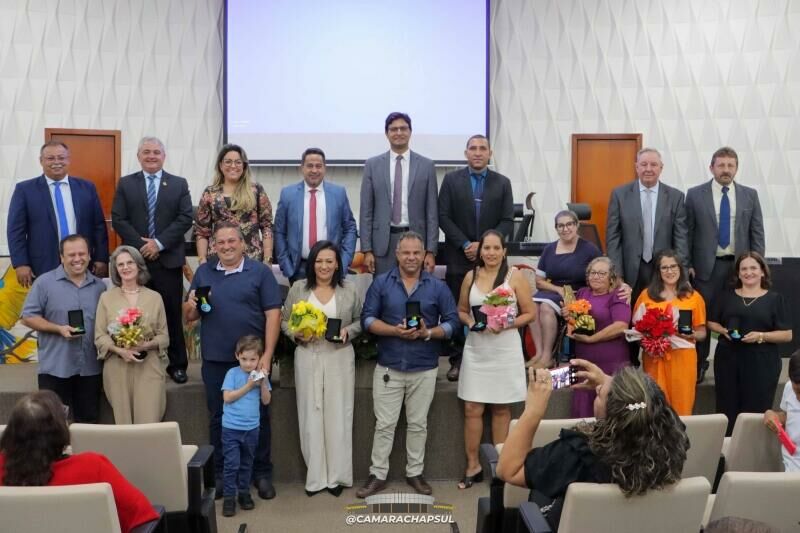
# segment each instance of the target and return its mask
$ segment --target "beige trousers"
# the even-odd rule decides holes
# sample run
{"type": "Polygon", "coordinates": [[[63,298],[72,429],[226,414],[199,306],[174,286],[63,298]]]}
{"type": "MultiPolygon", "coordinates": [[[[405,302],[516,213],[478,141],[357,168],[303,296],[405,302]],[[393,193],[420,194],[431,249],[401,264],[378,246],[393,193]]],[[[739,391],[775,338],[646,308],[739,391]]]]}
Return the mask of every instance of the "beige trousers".
{"type": "Polygon", "coordinates": [[[113,410],[116,424],[149,423],[160,422],[164,416],[166,405],[166,358],[159,357],[156,352],[151,351],[142,363],[127,363],[116,354],[110,353],[104,363],[103,374],[103,385],[106,396],[113,410]]]}

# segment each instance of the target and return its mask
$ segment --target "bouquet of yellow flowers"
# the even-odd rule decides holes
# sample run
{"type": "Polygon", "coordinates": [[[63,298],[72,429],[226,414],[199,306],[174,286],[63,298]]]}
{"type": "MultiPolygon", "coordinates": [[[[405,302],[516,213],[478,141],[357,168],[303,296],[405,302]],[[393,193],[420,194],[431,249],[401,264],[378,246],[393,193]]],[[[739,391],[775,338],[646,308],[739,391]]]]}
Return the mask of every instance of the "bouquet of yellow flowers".
{"type": "Polygon", "coordinates": [[[291,314],[289,320],[289,330],[294,334],[299,334],[305,337],[321,337],[325,334],[327,327],[327,317],[322,311],[307,301],[301,300],[292,306],[291,314]]]}
{"type": "Polygon", "coordinates": [[[572,333],[591,335],[595,332],[596,326],[594,318],[589,313],[591,310],[591,305],[586,299],[578,299],[566,305],[569,314],[568,323],[572,333]]]}
{"type": "Polygon", "coordinates": [[[131,307],[120,310],[116,319],[109,324],[108,331],[114,341],[115,345],[122,348],[131,348],[140,344],[147,339],[151,334],[150,328],[145,325],[142,312],[139,308],[131,307]]]}

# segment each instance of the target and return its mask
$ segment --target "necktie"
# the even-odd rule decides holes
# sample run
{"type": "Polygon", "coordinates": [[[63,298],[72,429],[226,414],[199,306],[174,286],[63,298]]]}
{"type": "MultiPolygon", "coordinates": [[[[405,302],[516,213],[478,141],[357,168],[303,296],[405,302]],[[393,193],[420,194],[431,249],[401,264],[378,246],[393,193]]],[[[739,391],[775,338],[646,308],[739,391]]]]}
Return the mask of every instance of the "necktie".
{"type": "Polygon", "coordinates": [[[65,184],[59,181],[60,182],[54,182],[54,193],[59,230],[59,236],[60,240],[63,239],[70,234],[64,202],[61,190],[61,186],[65,184]]]}
{"type": "Polygon", "coordinates": [[[728,195],[729,187],[724,185],[722,188],[722,194],[719,211],[719,232],[718,243],[721,248],[727,248],[730,244],[730,203],[728,195]]]}
{"type": "Polygon", "coordinates": [[[155,181],[158,176],[151,175],[147,176],[148,182],[147,192],[148,214],[148,234],[150,238],[155,238],[155,220],[156,194],[156,186],[155,181]]]}
{"type": "Polygon", "coordinates": [[[317,189],[310,189],[309,214],[309,235],[308,242],[309,250],[317,241],[317,201],[316,197],[317,189]]]}
{"type": "Polygon", "coordinates": [[[480,221],[480,213],[484,189],[484,185],[485,179],[482,175],[473,175],[476,183],[473,193],[476,223],[477,235],[481,234],[479,223],[480,221]]]}
{"type": "Polygon", "coordinates": [[[394,178],[392,209],[392,224],[399,225],[401,221],[402,205],[402,162],[403,156],[399,155],[396,159],[394,178]]]}
{"type": "Polygon", "coordinates": [[[650,189],[645,189],[645,195],[644,202],[642,206],[642,210],[644,233],[642,258],[645,262],[649,262],[652,258],[653,254],[653,210],[652,195],[653,191],[650,189]]]}

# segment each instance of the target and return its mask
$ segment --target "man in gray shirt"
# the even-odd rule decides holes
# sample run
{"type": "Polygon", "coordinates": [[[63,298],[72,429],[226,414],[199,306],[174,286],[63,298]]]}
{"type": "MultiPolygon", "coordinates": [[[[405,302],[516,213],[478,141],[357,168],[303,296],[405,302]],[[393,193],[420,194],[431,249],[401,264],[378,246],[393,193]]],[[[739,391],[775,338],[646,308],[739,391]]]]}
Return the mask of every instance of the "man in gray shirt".
{"type": "Polygon", "coordinates": [[[90,261],[89,244],[83,236],[74,234],[66,237],[59,243],[60,266],[36,278],[26,298],[22,313],[22,323],[38,332],[38,387],[56,392],[64,404],[69,407],[75,422],[93,423],[97,421],[102,380],[102,368],[97,356],[94,340],[94,326],[97,303],[106,286],[101,280],[88,271],[90,261]],[[84,331],[70,325],[70,312],[76,322],[82,317],[84,331]]]}

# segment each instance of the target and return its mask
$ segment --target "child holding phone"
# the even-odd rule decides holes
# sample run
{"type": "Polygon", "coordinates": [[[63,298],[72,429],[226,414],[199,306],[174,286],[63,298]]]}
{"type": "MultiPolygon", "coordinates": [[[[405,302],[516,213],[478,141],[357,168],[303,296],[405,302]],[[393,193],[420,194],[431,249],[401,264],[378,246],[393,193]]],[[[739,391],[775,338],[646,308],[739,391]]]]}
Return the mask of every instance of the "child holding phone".
{"type": "MultiPolygon", "coordinates": [[[[780,404],[780,410],[767,410],[764,414],[764,424],[780,436],[780,427],[784,428],[789,439],[796,445],[800,442],[800,350],[794,352],[790,358],[788,367],[789,381],[786,382],[780,404]]],[[[792,454],[785,444],[781,447],[785,471],[800,471],[800,452],[796,451],[792,454]]]]}

